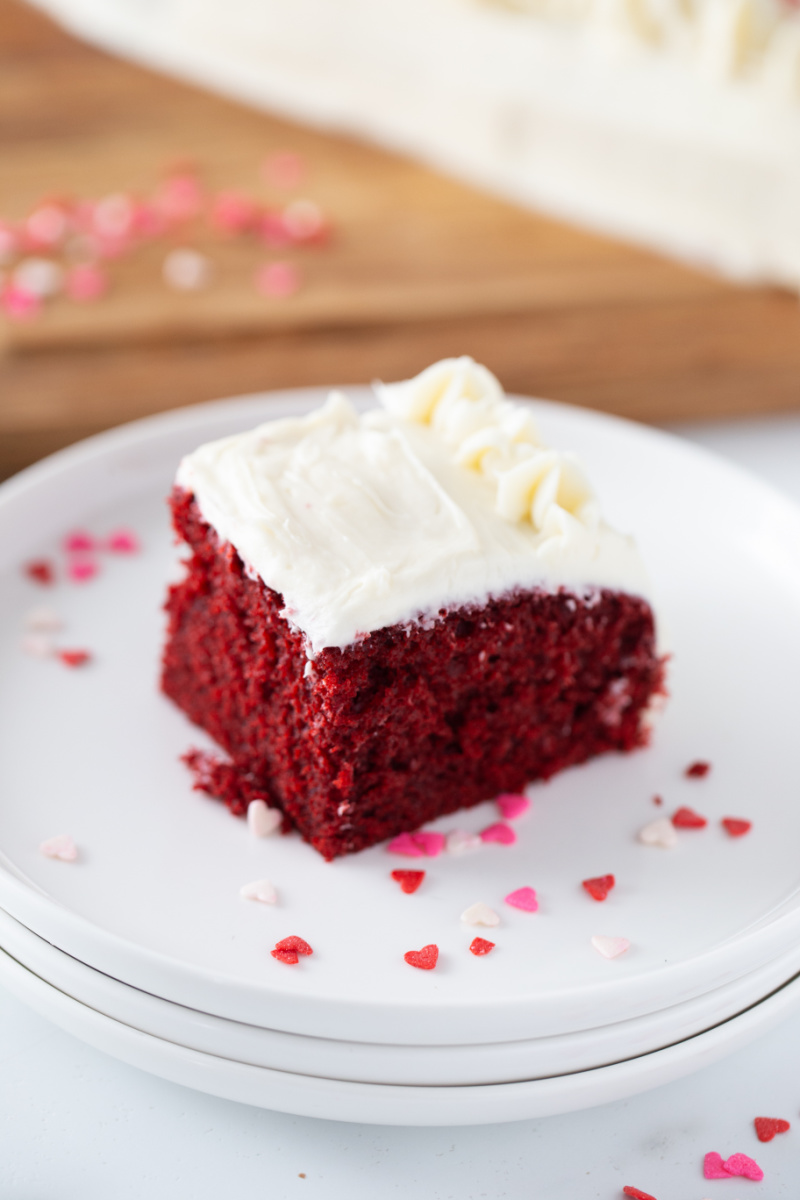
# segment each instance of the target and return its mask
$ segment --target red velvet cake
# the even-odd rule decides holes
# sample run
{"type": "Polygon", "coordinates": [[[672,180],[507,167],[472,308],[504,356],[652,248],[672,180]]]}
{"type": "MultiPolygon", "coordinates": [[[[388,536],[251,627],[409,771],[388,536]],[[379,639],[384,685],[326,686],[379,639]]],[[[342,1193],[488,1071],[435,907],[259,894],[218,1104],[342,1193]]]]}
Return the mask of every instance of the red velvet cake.
{"type": "Polygon", "coordinates": [[[191,550],[186,577],[169,591],[169,634],[163,664],[163,690],[226,751],[227,762],[196,753],[188,755],[198,785],[241,815],[257,797],[280,810],[326,859],[358,850],[610,750],[629,751],[647,740],[642,715],[663,681],[642,568],[632,543],[603,524],[593,495],[573,458],[542,447],[526,407],[507,402],[491,374],[464,358],[437,364],[415,380],[379,389],[383,409],[360,416],[341,395],[307,418],[271,422],[254,431],[202,447],[183,461],[171,501],[176,532],[191,550]]]}

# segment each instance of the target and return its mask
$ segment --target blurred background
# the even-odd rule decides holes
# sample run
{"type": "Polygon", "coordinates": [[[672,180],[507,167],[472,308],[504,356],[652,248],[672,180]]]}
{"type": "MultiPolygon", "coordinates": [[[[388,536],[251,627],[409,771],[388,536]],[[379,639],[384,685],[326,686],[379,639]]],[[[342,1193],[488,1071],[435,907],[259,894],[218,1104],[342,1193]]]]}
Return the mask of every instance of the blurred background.
{"type": "Polygon", "coordinates": [[[800,410],[800,12],[792,0],[526,0],[511,4],[456,0],[55,0],[34,8],[17,0],[0,0],[0,477],[102,428],[169,408],[238,393],[309,384],[331,385],[408,377],[439,357],[467,353],[490,366],[508,390],[545,396],[656,423],[800,410]]]}

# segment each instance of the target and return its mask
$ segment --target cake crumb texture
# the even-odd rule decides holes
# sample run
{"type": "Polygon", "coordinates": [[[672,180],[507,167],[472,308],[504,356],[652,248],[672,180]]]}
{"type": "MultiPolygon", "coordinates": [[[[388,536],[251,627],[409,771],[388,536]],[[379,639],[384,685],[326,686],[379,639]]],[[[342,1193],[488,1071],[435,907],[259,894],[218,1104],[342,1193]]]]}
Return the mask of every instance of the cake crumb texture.
{"type": "Polygon", "coordinates": [[[343,649],[327,648],[308,660],[303,635],[282,617],[283,598],[247,572],[234,547],[220,541],[200,515],[192,494],[176,487],[171,500],[175,529],[191,550],[185,579],[169,589],[169,632],[163,660],[162,688],[227,753],[227,763],[196,751],[186,756],[198,787],[222,800],[237,816],[256,798],[282,810],[287,820],[327,859],[350,853],[502,793],[519,792],[526,784],[608,751],[630,751],[648,740],[641,713],[663,685],[663,664],[656,654],[653,613],[646,599],[602,588],[581,597],[564,590],[515,591],[481,605],[440,612],[438,618],[379,629],[343,649]]]}

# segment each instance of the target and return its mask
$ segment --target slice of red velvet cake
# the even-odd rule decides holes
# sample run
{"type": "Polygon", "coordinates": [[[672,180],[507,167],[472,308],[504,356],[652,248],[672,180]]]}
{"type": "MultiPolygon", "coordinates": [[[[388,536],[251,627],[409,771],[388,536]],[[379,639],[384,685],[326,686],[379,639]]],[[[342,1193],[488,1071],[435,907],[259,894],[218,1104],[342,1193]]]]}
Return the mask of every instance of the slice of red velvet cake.
{"type": "Polygon", "coordinates": [[[286,817],[325,858],[346,854],[610,750],[628,751],[646,742],[643,712],[663,681],[646,581],[635,546],[602,522],[596,500],[574,457],[543,447],[527,407],[507,401],[492,374],[466,358],[436,364],[414,380],[376,388],[381,407],[362,415],[339,393],[309,417],[271,422],[253,431],[201,447],[182,462],[171,501],[176,531],[191,549],[186,578],[169,592],[163,690],[223,748],[229,761],[189,755],[199,785],[241,815],[256,797],[282,809],[286,817]]]}

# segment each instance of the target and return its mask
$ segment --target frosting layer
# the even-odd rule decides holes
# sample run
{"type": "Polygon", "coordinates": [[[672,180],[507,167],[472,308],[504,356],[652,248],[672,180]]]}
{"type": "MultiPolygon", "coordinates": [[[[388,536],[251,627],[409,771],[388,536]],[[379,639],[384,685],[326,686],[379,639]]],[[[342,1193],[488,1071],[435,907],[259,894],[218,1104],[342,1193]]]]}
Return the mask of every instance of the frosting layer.
{"type": "Polygon", "coordinates": [[[376,629],[421,618],[434,620],[440,609],[484,601],[517,588],[566,586],[577,589],[605,586],[647,596],[649,586],[634,543],[602,523],[598,502],[575,457],[542,446],[528,408],[506,401],[498,381],[484,368],[464,358],[437,363],[412,381],[375,387],[382,407],[360,415],[345,396],[334,391],[324,406],[306,417],[268,422],[249,432],[208,443],[181,461],[176,483],[193,494],[203,517],[223,541],[232,543],[248,569],[284,598],[284,616],[305,634],[309,657],[326,647],[344,647],[376,629]]]}

